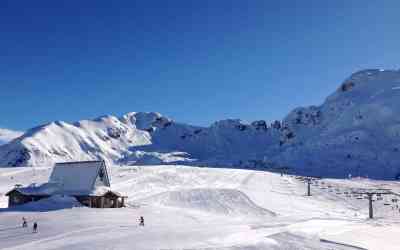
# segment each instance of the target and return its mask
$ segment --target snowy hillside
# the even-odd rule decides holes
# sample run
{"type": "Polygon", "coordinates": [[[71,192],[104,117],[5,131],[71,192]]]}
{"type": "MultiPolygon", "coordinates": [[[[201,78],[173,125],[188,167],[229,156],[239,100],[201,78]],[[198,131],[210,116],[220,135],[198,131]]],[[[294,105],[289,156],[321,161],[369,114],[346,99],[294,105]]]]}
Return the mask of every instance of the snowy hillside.
{"type": "Polygon", "coordinates": [[[183,162],[188,164],[213,163],[236,163],[242,160],[262,158],[265,151],[265,146],[277,142],[272,138],[278,138],[279,129],[268,130],[266,123],[249,125],[237,120],[227,120],[217,122],[208,128],[199,127],[177,123],[157,113],[129,113],[122,117],[106,116],[91,120],[84,120],[71,124],[64,122],[58,121],[31,129],[18,139],[0,148],[0,166],[47,166],[59,161],[88,160],[101,158],[111,162],[136,165],[183,162]]]}
{"type": "MultiPolygon", "coordinates": [[[[70,197],[54,197],[11,209],[0,208],[0,249],[39,249],[43,250],[86,249],[127,249],[148,250],[160,249],[217,250],[279,250],[297,249],[302,250],[348,250],[352,249],[389,250],[398,249],[400,214],[394,203],[390,202],[390,206],[383,205],[395,196],[374,201],[375,220],[368,220],[367,200],[344,194],[354,188],[390,188],[397,192],[400,190],[396,182],[355,179],[350,180],[324,179],[317,184],[313,184],[311,197],[305,196],[307,186],[294,176],[287,176],[261,171],[215,168],[165,166],[115,166],[108,169],[111,174],[111,184],[114,190],[128,195],[127,208],[115,209],[92,209],[80,206],[70,197]],[[31,226],[34,220],[39,223],[39,232],[35,234],[31,233],[31,226]],[[22,216],[27,217],[30,227],[26,229],[20,227],[22,216]],[[145,227],[138,227],[138,216],[145,216],[145,227]]],[[[50,174],[51,168],[16,167],[0,169],[0,207],[6,207],[7,200],[4,194],[16,184],[25,184],[45,182],[50,174]]]]}
{"type": "Polygon", "coordinates": [[[320,106],[298,108],[293,111],[282,121],[276,121],[271,124],[261,120],[250,123],[233,119],[218,121],[208,127],[193,126],[176,122],[157,113],[129,113],[121,117],[106,116],[91,120],[84,120],[71,124],[59,121],[48,124],[29,130],[20,138],[0,147],[0,166],[51,166],[54,162],[65,161],[104,159],[111,163],[126,165],[171,164],[181,163],[188,165],[226,166],[258,169],[282,167],[290,167],[292,172],[303,174],[336,177],[344,177],[348,175],[390,179],[400,177],[400,104],[400,71],[364,70],[352,75],[320,106]]]}
{"type": "Polygon", "coordinates": [[[400,173],[400,91],[400,71],[365,70],[356,73],[351,76],[340,86],[338,90],[327,98],[324,104],[318,107],[312,107],[296,109],[287,116],[284,121],[289,131],[293,132],[293,138],[288,139],[279,155],[274,160],[290,166],[296,166],[297,172],[319,175],[343,177],[348,173],[354,175],[368,176],[378,178],[397,178],[400,173]]]}
{"type": "Polygon", "coordinates": [[[16,131],[0,128],[0,145],[5,144],[18,137],[22,135],[24,133],[17,131],[16,131]]]}

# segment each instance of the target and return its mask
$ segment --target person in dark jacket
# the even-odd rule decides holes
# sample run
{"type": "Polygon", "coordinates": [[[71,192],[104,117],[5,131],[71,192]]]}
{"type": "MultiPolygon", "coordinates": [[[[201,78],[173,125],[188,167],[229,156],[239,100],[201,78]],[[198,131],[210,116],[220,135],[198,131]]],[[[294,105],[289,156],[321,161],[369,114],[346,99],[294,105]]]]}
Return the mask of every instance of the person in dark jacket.
{"type": "Polygon", "coordinates": [[[28,226],[27,221],[25,217],[23,217],[22,220],[23,220],[22,227],[24,228],[28,226]]]}
{"type": "Polygon", "coordinates": [[[139,224],[140,226],[144,226],[144,219],[142,215],[139,220],[139,224]]]}
{"type": "Polygon", "coordinates": [[[34,222],[33,227],[33,233],[37,233],[38,227],[38,226],[37,222],[34,222]]]}

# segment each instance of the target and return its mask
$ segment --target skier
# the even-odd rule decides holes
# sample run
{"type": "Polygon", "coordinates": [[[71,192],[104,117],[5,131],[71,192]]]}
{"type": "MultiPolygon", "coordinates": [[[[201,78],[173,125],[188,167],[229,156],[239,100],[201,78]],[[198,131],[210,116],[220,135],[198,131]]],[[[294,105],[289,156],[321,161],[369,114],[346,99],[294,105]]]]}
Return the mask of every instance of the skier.
{"type": "Polygon", "coordinates": [[[144,219],[142,215],[139,220],[139,226],[144,226],[144,219]]]}
{"type": "Polygon", "coordinates": [[[24,228],[28,226],[27,221],[25,217],[23,217],[22,220],[23,220],[22,227],[24,228]]]}
{"type": "Polygon", "coordinates": [[[33,233],[37,233],[37,230],[38,226],[37,222],[34,222],[33,227],[33,233]]]}

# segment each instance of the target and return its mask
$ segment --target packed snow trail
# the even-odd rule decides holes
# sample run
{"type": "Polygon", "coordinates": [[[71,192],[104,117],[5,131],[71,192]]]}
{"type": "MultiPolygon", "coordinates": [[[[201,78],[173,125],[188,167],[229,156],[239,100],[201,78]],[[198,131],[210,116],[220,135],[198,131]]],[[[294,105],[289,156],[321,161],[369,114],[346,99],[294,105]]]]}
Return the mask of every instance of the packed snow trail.
{"type": "MultiPolygon", "coordinates": [[[[0,209],[0,249],[133,249],[209,250],[272,249],[360,249],[360,248],[385,250],[397,249],[400,241],[397,236],[400,231],[400,213],[383,204],[384,201],[375,201],[374,206],[378,220],[367,220],[367,201],[350,198],[319,186],[312,186],[312,197],[306,197],[306,185],[295,177],[266,172],[234,169],[220,169],[174,166],[156,166],[138,167],[116,166],[110,168],[113,190],[128,194],[127,208],[117,209],[91,209],[59,202],[65,209],[49,210],[48,201],[41,201],[15,209],[0,209]],[[39,223],[39,233],[32,234],[32,224],[35,220],[39,223]],[[22,217],[27,217],[29,224],[28,228],[21,228],[22,217]],[[145,226],[140,228],[137,221],[141,215],[145,218],[145,226]]],[[[49,175],[51,168],[8,168],[0,169],[0,198],[3,208],[8,204],[4,194],[16,184],[28,184],[32,182],[45,182],[49,175]]],[[[327,179],[323,181],[332,189],[339,188],[343,191],[355,187],[396,187],[396,182],[377,181],[357,179],[349,180],[339,180],[327,179]]]]}

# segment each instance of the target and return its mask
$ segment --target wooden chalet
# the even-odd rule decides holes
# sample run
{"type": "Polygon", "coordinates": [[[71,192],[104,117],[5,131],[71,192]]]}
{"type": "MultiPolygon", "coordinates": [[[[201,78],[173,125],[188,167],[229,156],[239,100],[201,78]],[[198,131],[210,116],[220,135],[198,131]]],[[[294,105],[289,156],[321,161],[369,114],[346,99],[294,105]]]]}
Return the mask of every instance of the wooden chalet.
{"type": "Polygon", "coordinates": [[[104,161],[85,161],[83,162],[75,162],[57,163],[54,167],[48,183],[37,186],[33,185],[26,187],[17,186],[6,194],[9,198],[9,207],[19,205],[49,197],[53,195],[58,195],[75,197],[82,205],[94,208],[117,208],[124,207],[126,197],[119,193],[111,190],[110,181],[106,165],[104,161]]]}

